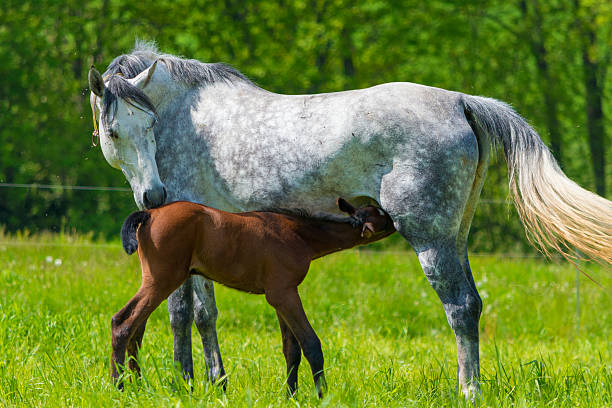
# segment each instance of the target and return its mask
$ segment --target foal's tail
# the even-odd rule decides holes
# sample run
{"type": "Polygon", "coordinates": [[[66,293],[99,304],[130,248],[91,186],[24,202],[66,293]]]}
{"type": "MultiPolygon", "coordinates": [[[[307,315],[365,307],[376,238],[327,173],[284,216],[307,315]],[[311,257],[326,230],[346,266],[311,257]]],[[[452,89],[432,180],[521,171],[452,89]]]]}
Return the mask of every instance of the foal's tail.
{"type": "Polygon", "coordinates": [[[128,216],[124,222],[121,229],[121,234],[122,244],[125,251],[129,256],[136,251],[138,247],[137,230],[140,225],[145,223],[150,217],[149,212],[145,211],[137,211],[128,216]]]}
{"type": "Polygon", "coordinates": [[[463,100],[465,114],[478,138],[488,138],[492,143],[501,141],[508,166],[510,192],[530,241],[542,250],[546,255],[550,255],[549,249],[553,249],[559,252],[570,261],[576,260],[578,256],[577,251],[594,260],[605,263],[612,263],[612,202],[582,188],[565,176],[548,149],[535,131],[529,124],[508,105],[494,99],[464,95],[463,100]]]}

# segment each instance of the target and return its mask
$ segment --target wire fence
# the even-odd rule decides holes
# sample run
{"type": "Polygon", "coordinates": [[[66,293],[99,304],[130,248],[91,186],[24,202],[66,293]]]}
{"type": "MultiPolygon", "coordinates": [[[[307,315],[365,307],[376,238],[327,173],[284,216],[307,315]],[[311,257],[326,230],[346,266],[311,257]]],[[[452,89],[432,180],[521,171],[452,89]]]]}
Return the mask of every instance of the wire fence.
{"type": "MultiPolygon", "coordinates": [[[[15,247],[66,247],[89,248],[121,248],[121,244],[105,243],[93,243],[71,242],[52,242],[36,241],[32,242],[28,241],[12,241],[0,240],[0,246],[15,247]]],[[[533,254],[519,254],[497,253],[484,253],[469,253],[469,256],[478,257],[497,257],[513,259],[550,259],[543,255],[533,254]]],[[[358,249],[360,252],[395,255],[401,255],[406,253],[406,250],[388,249],[358,249]]],[[[559,256],[553,256],[552,259],[558,260],[562,260],[563,258],[559,256]]]]}
{"type": "Polygon", "coordinates": [[[67,185],[62,185],[38,184],[34,183],[30,184],[12,183],[0,183],[0,188],[17,188],[40,189],[72,190],[97,191],[108,191],[127,192],[131,192],[131,189],[126,187],[102,186],[89,186],[67,185]]]}
{"type": "MultiPolygon", "coordinates": [[[[112,192],[131,193],[131,189],[127,187],[111,186],[92,186],[74,185],[52,184],[24,183],[10,183],[0,182],[0,188],[35,189],[65,190],[88,191],[112,192]]],[[[65,246],[88,247],[118,247],[121,245],[115,244],[72,243],[19,242],[5,241],[0,241],[0,245],[9,246],[65,246]]],[[[544,259],[548,257],[541,254],[521,254],[499,253],[494,252],[490,253],[477,252],[469,254],[470,256],[479,257],[499,257],[513,259],[544,259]]],[[[504,204],[511,205],[511,201],[502,199],[494,199],[480,198],[479,203],[499,205],[504,204]]],[[[391,254],[396,253],[400,253],[403,251],[391,249],[369,250],[364,248],[364,252],[368,251],[391,254]]],[[[552,259],[561,260],[562,256],[552,256],[552,259]]]]}
{"type": "MultiPolygon", "coordinates": [[[[132,191],[129,187],[110,186],[92,186],[74,185],[52,184],[24,183],[9,183],[1,182],[0,188],[46,189],[57,190],[94,191],[113,192],[118,192],[127,193],[132,191]]],[[[98,247],[102,248],[107,247],[111,248],[121,246],[117,244],[68,243],[23,242],[0,241],[0,245],[7,246],[53,246],[98,247]]],[[[547,257],[541,254],[476,253],[470,253],[470,256],[479,257],[499,257],[513,259],[542,259],[547,257]]],[[[500,199],[485,199],[479,199],[480,203],[497,205],[504,204],[510,205],[511,201],[500,199]]],[[[403,251],[397,250],[386,250],[382,249],[371,252],[386,253],[390,254],[395,253],[400,253],[403,251]]],[[[558,259],[562,257],[552,257],[558,259]]]]}
{"type": "MultiPolygon", "coordinates": [[[[75,185],[24,183],[0,183],[0,188],[46,189],[57,190],[67,190],[82,191],[115,192],[128,193],[132,190],[126,187],[110,186],[85,186],[75,185]]],[[[0,247],[65,247],[88,248],[121,248],[120,244],[106,243],[59,242],[39,242],[5,241],[0,241],[0,247]]],[[[473,257],[493,257],[511,259],[543,259],[548,258],[541,254],[519,254],[497,253],[470,253],[469,255],[473,257]]],[[[576,267],[576,332],[578,336],[580,332],[580,270],[576,267]]],[[[511,201],[502,199],[495,199],[481,198],[478,203],[498,205],[504,204],[511,205],[511,201]]],[[[384,254],[396,254],[405,253],[405,251],[395,250],[366,250],[361,252],[372,252],[384,254]]],[[[559,255],[551,257],[557,260],[562,259],[559,255]]]]}
{"type": "MultiPolygon", "coordinates": [[[[71,190],[96,191],[106,191],[129,192],[133,191],[127,187],[103,186],[90,186],[68,185],[55,184],[57,185],[30,183],[31,184],[13,183],[0,183],[0,188],[16,188],[39,189],[71,190]]],[[[493,199],[481,198],[478,203],[493,204],[506,204],[511,205],[511,201],[500,199],[493,199]]]]}

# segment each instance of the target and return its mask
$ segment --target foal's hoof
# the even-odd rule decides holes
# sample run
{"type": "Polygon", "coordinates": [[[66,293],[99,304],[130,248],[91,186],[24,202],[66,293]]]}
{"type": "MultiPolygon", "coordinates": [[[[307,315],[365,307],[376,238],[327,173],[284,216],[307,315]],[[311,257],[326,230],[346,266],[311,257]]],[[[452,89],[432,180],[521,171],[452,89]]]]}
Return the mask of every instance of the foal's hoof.
{"type": "Polygon", "coordinates": [[[227,376],[224,374],[221,376],[213,382],[213,384],[223,389],[224,394],[227,390],[227,382],[228,384],[227,376]]]}
{"type": "Polygon", "coordinates": [[[294,398],[297,392],[297,387],[295,388],[290,387],[292,386],[287,385],[286,390],[286,395],[288,399],[290,399],[294,398]]]}
{"type": "Polygon", "coordinates": [[[318,398],[322,399],[327,392],[327,385],[326,381],[324,377],[321,377],[320,381],[316,384],[315,385],[316,390],[318,398]]]}

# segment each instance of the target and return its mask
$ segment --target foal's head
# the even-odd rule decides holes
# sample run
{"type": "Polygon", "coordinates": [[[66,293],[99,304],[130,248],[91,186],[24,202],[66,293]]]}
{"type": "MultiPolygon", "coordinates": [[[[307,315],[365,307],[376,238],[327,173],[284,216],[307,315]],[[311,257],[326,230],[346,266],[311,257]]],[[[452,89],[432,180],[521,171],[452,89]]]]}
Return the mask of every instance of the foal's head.
{"type": "Polygon", "coordinates": [[[337,203],[340,210],[350,215],[355,222],[355,225],[361,227],[361,236],[369,239],[376,235],[384,234],[388,234],[395,231],[393,222],[388,214],[380,208],[370,205],[358,208],[353,207],[352,205],[342,198],[338,198],[337,203]]]}

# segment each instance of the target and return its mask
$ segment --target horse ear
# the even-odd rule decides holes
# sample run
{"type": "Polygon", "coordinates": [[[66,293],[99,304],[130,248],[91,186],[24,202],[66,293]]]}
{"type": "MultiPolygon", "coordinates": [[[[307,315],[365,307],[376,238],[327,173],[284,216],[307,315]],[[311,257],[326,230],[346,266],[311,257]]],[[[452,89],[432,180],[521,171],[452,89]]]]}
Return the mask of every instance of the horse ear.
{"type": "Polygon", "coordinates": [[[134,80],[133,84],[142,90],[148,85],[153,77],[157,67],[158,60],[156,60],[151,66],[139,74],[134,80]]]}
{"type": "Polygon", "coordinates": [[[352,205],[342,198],[338,198],[337,201],[338,208],[343,212],[350,214],[348,215],[353,215],[356,211],[356,210],[352,205]]]}
{"type": "Polygon", "coordinates": [[[88,80],[90,89],[93,93],[99,97],[103,97],[105,87],[103,79],[100,73],[96,70],[94,66],[92,65],[89,71],[88,76],[88,80]]]}

